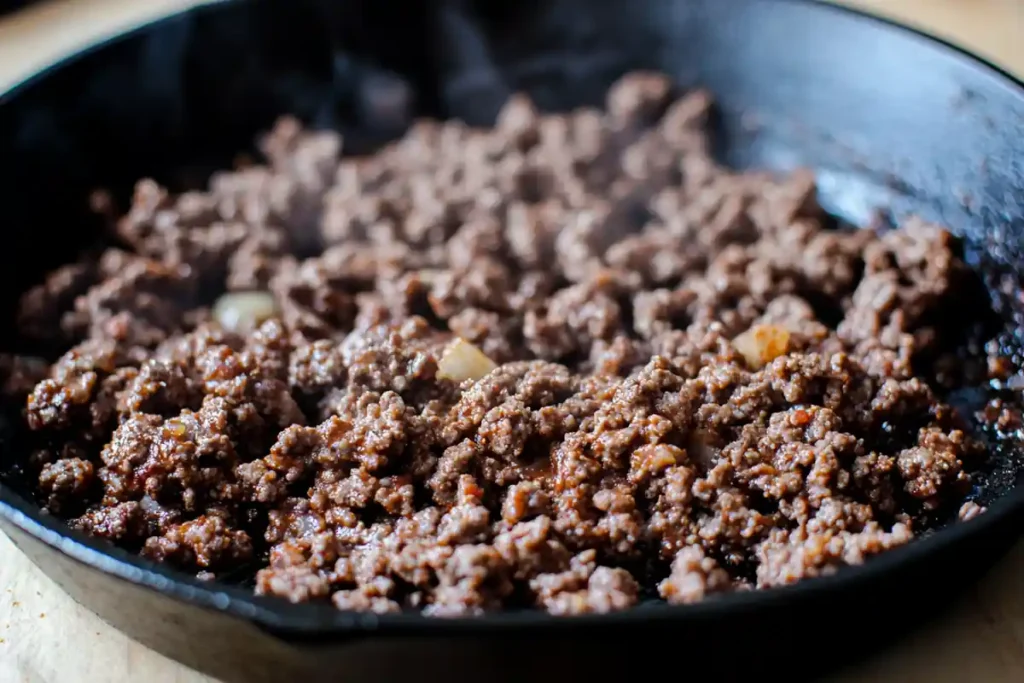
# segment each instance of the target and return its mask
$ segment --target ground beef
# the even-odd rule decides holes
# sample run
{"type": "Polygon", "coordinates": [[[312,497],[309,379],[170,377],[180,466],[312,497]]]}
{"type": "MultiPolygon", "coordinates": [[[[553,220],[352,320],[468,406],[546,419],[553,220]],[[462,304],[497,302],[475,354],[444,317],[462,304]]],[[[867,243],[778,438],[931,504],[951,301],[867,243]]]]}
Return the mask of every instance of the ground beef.
{"type": "Polygon", "coordinates": [[[67,352],[54,362],[4,356],[0,365],[6,397],[22,406],[41,503],[75,527],[207,579],[249,576],[257,592],[297,602],[329,599],[338,609],[456,615],[532,606],[562,615],[625,609],[650,594],[681,604],[732,591],[766,588],[837,571],[907,542],[937,520],[976,517],[984,508],[966,499],[980,451],[937,392],[937,370],[957,348],[956,323],[948,311],[982,311],[987,302],[969,300],[971,276],[949,231],[916,219],[893,231],[835,227],[817,203],[812,173],[733,172],[712,161],[704,124],[712,100],[700,91],[677,97],[667,78],[644,72],[623,78],[608,94],[606,109],[541,115],[523,95],[510,99],[493,131],[425,121],[373,156],[342,159],[343,139],[284,119],[260,143],[266,163],[216,175],[206,191],[175,195],[149,179],[139,183],[130,210],[111,227],[122,247],[59,269],[23,297],[20,318],[25,335],[66,340],[67,352]]]}

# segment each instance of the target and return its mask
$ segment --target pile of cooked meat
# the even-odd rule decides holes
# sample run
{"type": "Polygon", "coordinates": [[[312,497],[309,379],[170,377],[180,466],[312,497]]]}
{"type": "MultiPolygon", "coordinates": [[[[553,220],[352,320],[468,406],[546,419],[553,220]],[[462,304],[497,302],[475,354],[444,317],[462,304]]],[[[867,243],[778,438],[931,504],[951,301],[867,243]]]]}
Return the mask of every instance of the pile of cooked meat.
{"type": "Polygon", "coordinates": [[[2,366],[6,396],[21,405],[41,504],[74,527],[204,578],[254,582],[256,592],[295,601],[330,600],[340,609],[456,615],[530,606],[566,615],[623,609],[653,597],[684,604],[719,593],[768,588],[830,573],[906,543],[936,518],[977,515],[968,470],[984,456],[938,393],[957,382],[955,310],[971,309],[972,276],[948,230],[914,219],[894,229],[837,227],[818,204],[813,173],[733,172],[712,160],[706,126],[711,100],[703,91],[680,95],[659,74],[634,72],[611,88],[604,108],[542,115],[524,95],[511,98],[491,131],[425,120],[373,156],[345,157],[342,137],[283,119],[259,142],[265,162],[215,174],[206,190],[175,194],[149,180],[139,181],[130,208],[110,224],[117,246],[56,270],[22,298],[20,326],[26,336],[60,341],[67,353],[53,362],[7,355],[2,366]]]}

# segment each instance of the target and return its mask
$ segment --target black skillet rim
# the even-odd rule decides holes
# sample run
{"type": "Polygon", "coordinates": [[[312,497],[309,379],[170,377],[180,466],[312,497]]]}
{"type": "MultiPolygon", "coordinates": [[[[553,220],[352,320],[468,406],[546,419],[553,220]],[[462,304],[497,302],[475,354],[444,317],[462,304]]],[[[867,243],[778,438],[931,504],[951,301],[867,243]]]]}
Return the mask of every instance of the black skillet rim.
{"type": "MultiPolygon", "coordinates": [[[[768,590],[728,594],[683,607],[657,603],[615,613],[555,617],[540,611],[507,611],[476,617],[438,619],[411,613],[377,615],[339,611],[326,604],[293,605],[276,599],[257,596],[242,587],[205,583],[164,565],[150,561],[72,529],[0,482],[0,518],[42,543],[89,568],[196,607],[215,610],[283,634],[329,639],[333,636],[354,636],[382,631],[392,635],[419,632],[426,627],[433,636],[488,633],[516,630],[527,626],[557,629],[590,626],[627,626],[638,621],[663,623],[684,620],[693,623],[759,611],[796,598],[809,599],[844,588],[865,584],[904,563],[908,563],[950,547],[968,537],[982,535],[1024,510],[1024,485],[1015,487],[976,519],[952,525],[883,554],[860,566],[846,568],[834,575],[803,580],[795,584],[768,590]]],[[[815,5],[857,21],[867,22],[944,50],[1024,98],[1024,82],[1006,70],[956,44],[911,25],[825,0],[770,0],[815,5]]],[[[92,53],[133,37],[184,14],[213,11],[233,2],[223,0],[178,11],[99,41],[53,63],[0,94],[0,107],[18,95],[20,91],[92,53]]]]}

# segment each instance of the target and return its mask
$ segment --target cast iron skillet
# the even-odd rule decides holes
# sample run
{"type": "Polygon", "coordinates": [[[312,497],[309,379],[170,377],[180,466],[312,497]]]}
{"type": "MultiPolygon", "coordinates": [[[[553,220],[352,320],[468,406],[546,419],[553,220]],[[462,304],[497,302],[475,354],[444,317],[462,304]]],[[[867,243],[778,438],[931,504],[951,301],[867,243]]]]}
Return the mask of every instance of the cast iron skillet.
{"type": "MultiPolygon", "coordinates": [[[[486,123],[510,90],[524,89],[547,110],[598,102],[612,79],[632,67],[662,68],[683,86],[706,85],[718,95],[719,152],[728,163],[783,168],[806,163],[818,169],[824,204],[844,219],[864,223],[877,208],[897,219],[911,210],[950,226],[967,240],[969,257],[984,276],[1006,321],[1010,347],[1024,307],[1014,303],[1024,265],[1024,86],[1006,74],[944,43],[854,12],[797,0],[492,0],[442,7],[416,0],[226,2],[168,18],[61,63],[0,98],[0,203],[7,242],[0,254],[4,320],[9,320],[12,296],[95,237],[82,209],[87,191],[101,184],[126,193],[132,180],[148,174],[175,186],[198,182],[211,167],[224,166],[281,112],[294,112],[317,124],[337,126],[369,145],[391,133],[358,118],[358,88],[371,63],[401,73],[416,85],[421,111],[486,123]]],[[[884,644],[950,600],[992,564],[1015,541],[1024,513],[1024,484],[1017,452],[1000,451],[977,494],[991,509],[975,521],[952,526],[857,568],[781,590],[728,596],[691,607],[646,606],[614,615],[556,619],[540,613],[508,613],[467,620],[428,620],[415,615],[378,616],[341,613],[328,606],[294,606],[252,596],[247,589],[203,583],[80,536],[40,513],[15,474],[0,487],[0,524],[20,548],[73,597],[134,638],[180,661],[229,681],[456,679],[548,680],[662,673],[732,679],[768,673],[799,679],[814,677],[884,644]]],[[[0,445],[0,471],[14,472],[24,455],[8,442],[0,445]]],[[[6,346],[17,343],[8,324],[6,346]]]]}

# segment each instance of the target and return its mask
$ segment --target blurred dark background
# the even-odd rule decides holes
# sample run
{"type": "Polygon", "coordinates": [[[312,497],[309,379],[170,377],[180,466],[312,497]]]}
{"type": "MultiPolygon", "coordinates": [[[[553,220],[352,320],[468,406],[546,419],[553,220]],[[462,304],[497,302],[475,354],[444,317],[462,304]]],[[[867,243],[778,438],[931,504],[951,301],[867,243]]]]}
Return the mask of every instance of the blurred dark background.
{"type": "Polygon", "coordinates": [[[6,13],[34,3],[38,0],[0,0],[0,13],[6,13]]]}

